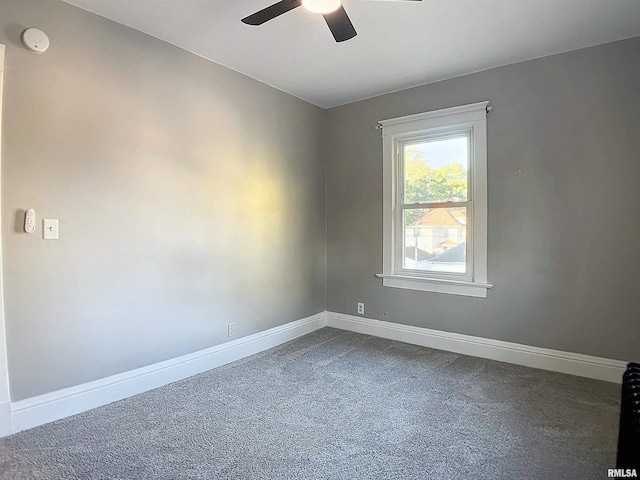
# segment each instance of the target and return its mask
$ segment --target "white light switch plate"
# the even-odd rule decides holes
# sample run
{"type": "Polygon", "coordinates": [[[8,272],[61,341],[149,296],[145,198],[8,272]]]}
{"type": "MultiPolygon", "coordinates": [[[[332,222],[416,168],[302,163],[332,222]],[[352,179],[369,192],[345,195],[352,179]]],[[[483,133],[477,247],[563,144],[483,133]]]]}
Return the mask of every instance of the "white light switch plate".
{"type": "Polygon", "coordinates": [[[59,223],[58,219],[43,219],[43,239],[59,239],[59,223]]]}

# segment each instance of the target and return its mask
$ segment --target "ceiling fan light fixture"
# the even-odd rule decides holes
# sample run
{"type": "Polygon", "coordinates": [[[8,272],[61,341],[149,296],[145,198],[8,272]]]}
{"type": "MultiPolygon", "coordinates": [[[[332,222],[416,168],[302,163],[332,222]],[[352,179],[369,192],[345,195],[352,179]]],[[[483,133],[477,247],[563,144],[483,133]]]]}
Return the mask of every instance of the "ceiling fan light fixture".
{"type": "Polygon", "coordinates": [[[302,5],[308,10],[315,13],[326,14],[330,13],[338,9],[341,5],[341,0],[302,0],[302,5]]]}

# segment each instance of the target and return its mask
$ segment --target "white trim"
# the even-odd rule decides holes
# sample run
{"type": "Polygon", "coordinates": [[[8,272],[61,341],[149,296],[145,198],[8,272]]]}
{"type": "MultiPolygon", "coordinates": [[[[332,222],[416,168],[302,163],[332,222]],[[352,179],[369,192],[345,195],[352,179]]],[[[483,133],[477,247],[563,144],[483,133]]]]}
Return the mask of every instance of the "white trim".
{"type": "Polygon", "coordinates": [[[483,283],[431,278],[409,277],[401,275],[375,275],[383,278],[383,286],[432,292],[437,293],[443,293],[468,296],[482,298],[486,298],[488,289],[493,287],[493,285],[483,283]]]}
{"type": "MultiPolygon", "coordinates": [[[[493,288],[493,284],[473,282],[462,280],[442,279],[434,278],[429,280],[430,282],[437,283],[458,285],[467,286],[480,286],[486,288],[493,288]]],[[[382,274],[375,274],[375,277],[380,278],[406,278],[401,275],[386,276],[382,274]]],[[[406,277],[414,281],[415,277],[406,277]]]]}
{"type": "MultiPolygon", "coordinates": [[[[383,131],[383,264],[382,285],[390,287],[485,298],[490,287],[487,278],[487,141],[486,115],[489,101],[379,121],[383,131]],[[402,226],[403,208],[408,207],[402,197],[403,183],[403,145],[418,138],[427,139],[434,135],[457,132],[467,130],[470,143],[468,199],[464,202],[455,202],[439,205],[453,207],[464,204],[467,209],[467,271],[465,275],[455,274],[408,271],[403,268],[402,261],[404,254],[404,230],[402,226]],[[442,279],[451,281],[442,283],[442,279]]],[[[414,208],[430,208],[436,204],[419,203],[414,208]]]]}
{"type": "Polygon", "coordinates": [[[378,121],[383,127],[384,134],[407,133],[407,124],[414,124],[419,130],[446,125],[450,123],[448,119],[440,120],[441,117],[446,117],[454,115],[459,115],[463,118],[462,122],[469,121],[474,121],[486,118],[486,112],[490,109],[488,101],[474,103],[411,115],[378,121]],[[397,125],[397,129],[393,127],[397,125]]]}
{"type": "MultiPolygon", "coordinates": [[[[0,437],[11,433],[12,428],[10,404],[8,364],[7,356],[5,327],[3,285],[2,272],[2,236],[0,227],[0,437]]],[[[4,60],[5,46],[0,43],[0,153],[1,151],[2,117],[2,105],[4,60]]],[[[2,170],[0,157],[0,171],[2,170]]],[[[0,185],[1,183],[1,174],[0,176],[0,185]]],[[[0,190],[0,198],[2,197],[0,190]]],[[[0,217],[0,225],[2,219],[0,217]]]]}
{"type": "Polygon", "coordinates": [[[327,326],[355,332],[451,352],[568,374],[616,383],[621,383],[627,362],[537,347],[502,341],[447,332],[412,326],[404,325],[331,312],[327,312],[327,326]]]}
{"type": "Polygon", "coordinates": [[[198,374],[274,347],[316,330],[325,326],[326,313],[322,312],[315,315],[242,338],[193,353],[148,366],[80,385],[15,402],[11,406],[13,418],[13,431],[17,432],[47,423],[119,400],[198,374]]]}

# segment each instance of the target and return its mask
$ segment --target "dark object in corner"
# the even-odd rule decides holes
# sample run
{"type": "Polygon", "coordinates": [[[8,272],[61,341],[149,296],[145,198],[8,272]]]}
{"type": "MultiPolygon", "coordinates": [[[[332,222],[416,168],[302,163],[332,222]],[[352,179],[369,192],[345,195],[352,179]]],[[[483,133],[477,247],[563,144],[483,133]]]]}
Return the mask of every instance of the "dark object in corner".
{"type": "Polygon", "coordinates": [[[626,469],[631,468],[640,469],[640,364],[636,363],[629,363],[623,377],[620,421],[616,468],[622,468],[626,469]]]}

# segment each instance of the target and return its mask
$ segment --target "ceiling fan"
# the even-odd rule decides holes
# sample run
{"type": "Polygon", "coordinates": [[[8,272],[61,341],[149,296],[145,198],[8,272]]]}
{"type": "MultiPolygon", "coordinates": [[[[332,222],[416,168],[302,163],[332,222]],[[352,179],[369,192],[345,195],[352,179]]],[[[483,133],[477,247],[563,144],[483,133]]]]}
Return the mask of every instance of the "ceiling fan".
{"type": "MultiPolygon", "coordinates": [[[[260,25],[302,5],[309,11],[322,14],[336,42],[341,42],[355,37],[357,33],[346,12],[342,4],[342,0],[282,0],[242,19],[242,22],[249,25],[260,25]]],[[[395,1],[422,1],[420,0],[392,0],[395,1]]]]}

